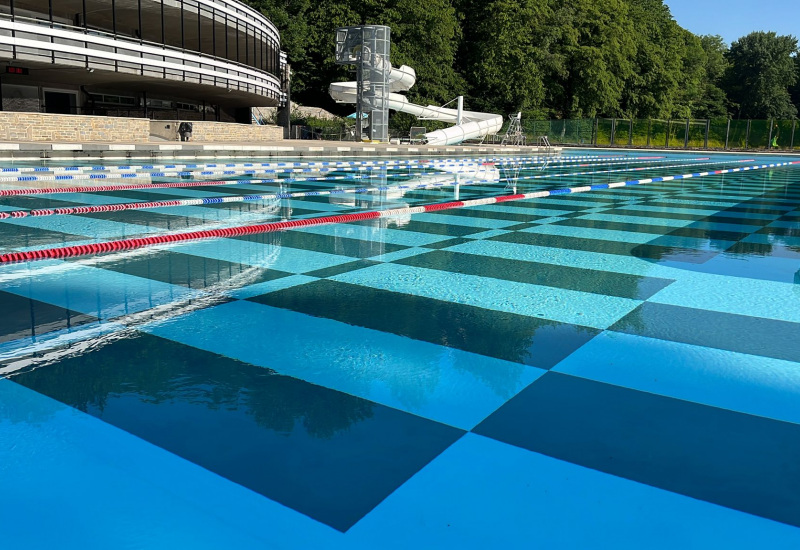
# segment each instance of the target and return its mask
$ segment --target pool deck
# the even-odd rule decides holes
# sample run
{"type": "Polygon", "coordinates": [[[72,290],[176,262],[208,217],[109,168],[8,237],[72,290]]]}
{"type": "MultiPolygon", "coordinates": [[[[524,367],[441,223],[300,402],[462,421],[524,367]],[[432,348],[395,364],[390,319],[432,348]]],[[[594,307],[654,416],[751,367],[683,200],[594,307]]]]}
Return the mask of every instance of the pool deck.
{"type": "MultiPolygon", "coordinates": [[[[156,141],[148,143],[57,143],[35,142],[0,143],[0,161],[96,159],[168,159],[175,158],[198,159],[231,158],[370,156],[444,156],[492,154],[546,154],[545,150],[535,146],[463,145],[435,146],[300,140],[282,140],[273,142],[243,143],[195,142],[174,142],[156,141]]],[[[548,154],[560,154],[563,148],[551,147],[548,154]]]]}

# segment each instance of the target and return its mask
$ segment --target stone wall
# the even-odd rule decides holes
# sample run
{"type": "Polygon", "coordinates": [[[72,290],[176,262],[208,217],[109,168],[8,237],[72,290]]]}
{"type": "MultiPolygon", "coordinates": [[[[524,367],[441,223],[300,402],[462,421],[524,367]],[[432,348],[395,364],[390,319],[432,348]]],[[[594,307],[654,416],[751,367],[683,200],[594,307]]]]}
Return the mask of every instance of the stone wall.
{"type": "MultiPolygon", "coordinates": [[[[0,112],[0,142],[40,142],[73,143],[101,142],[120,143],[147,143],[152,137],[157,140],[178,141],[177,129],[180,122],[176,120],[160,121],[153,121],[143,118],[113,117],[78,115],[66,115],[42,113],[0,112]]],[[[192,142],[232,142],[249,143],[280,140],[283,138],[283,128],[276,126],[238,124],[234,123],[193,121],[192,142]]]]}
{"type": "Polygon", "coordinates": [[[0,112],[0,141],[11,142],[55,142],[74,143],[97,142],[140,143],[149,141],[150,131],[150,121],[146,119],[76,115],[67,115],[40,113],[0,112]]]}
{"type": "MultiPolygon", "coordinates": [[[[249,143],[279,140],[283,139],[283,128],[278,126],[264,125],[254,125],[219,122],[199,121],[192,121],[193,131],[191,138],[192,142],[218,142],[249,143]]],[[[178,140],[177,130],[181,121],[173,120],[171,121],[152,121],[150,129],[151,135],[156,138],[171,140],[178,140]]]]}

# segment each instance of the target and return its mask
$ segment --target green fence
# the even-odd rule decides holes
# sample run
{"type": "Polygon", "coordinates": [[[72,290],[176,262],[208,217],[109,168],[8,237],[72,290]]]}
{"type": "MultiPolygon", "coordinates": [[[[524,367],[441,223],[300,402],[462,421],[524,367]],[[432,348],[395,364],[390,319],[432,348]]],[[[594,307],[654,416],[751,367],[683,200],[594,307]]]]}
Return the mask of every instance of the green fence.
{"type": "Polygon", "coordinates": [[[523,120],[523,127],[528,143],[536,143],[541,136],[546,136],[552,145],[623,146],[681,149],[760,150],[800,150],[800,123],[796,120],[745,120],[717,119],[699,120],[695,119],[673,120],[647,119],[594,118],[581,119],[523,120]]]}

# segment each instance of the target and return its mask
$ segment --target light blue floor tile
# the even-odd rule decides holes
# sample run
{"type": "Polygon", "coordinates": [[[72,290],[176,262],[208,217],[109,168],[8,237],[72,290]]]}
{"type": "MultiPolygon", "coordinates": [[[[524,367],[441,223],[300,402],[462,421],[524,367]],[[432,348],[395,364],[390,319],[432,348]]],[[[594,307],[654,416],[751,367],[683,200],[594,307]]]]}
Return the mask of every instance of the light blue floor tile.
{"type": "Polygon", "coordinates": [[[564,462],[468,433],[347,532],[347,542],[356,547],[366,546],[393,549],[422,548],[452,548],[475,549],[495,548],[590,549],[734,549],[763,548],[788,549],[800,546],[800,529],[781,524],[564,462]]]}
{"type": "Polygon", "coordinates": [[[490,230],[478,233],[471,234],[466,237],[472,239],[487,239],[501,235],[509,233],[509,231],[499,229],[497,230],[490,230]]]}
{"type": "Polygon", "coordinates": [[[581,238],[625,242],[635,244],[646,244],[660,236],[649,233],[641,233],[606,229],[577,227],[561,225],[542,225],[528,228],[521,230],[524,232],[581,238]]]}
{"type": "Polygon", "coordinates": [[[334,280],[457,303],[597,328],[606,328],[633,309],[641,302],[634,300],[570,290],[440,271],[408,266],[383,264],[331,277],[334,280]]]}
{"type": "Polygon", "coordinates": [[[745,315],[800,323],[800,285],[789,282],[777,282],[748,278],[685,273],[677,272],[679,280],[653,295],[648,301],[741,315],[745,315]]]}
{"type": "Polygon", "coordinates": [[[487,218],[467,217],[463,216],[449,215],[445,212],[441,213],[417,214],[413,216],[414,221],[427,222],[440,224],[473,227],[477,229],[501,229],[509,226],[516,225],[520,222],[487,218]]]}
{"type": "Polygon", "coordinates": [[[775,221],[771,223],[766,227],[774,228],[793,229],[800,229],[800,223],[793,221],[775,221]]]}
{"type": "Polygon", "coordinates": [[[720,254],[701,265],[692,267],[703,272],[744,278],[765,280],[788,283],[792,283],[800,266],[796,259],[776,257],[750,256],[743,257],[737,254],[720,254]]]}
{"type": "Polygon", "coordinates": [[[647,392],[741,412],[800,424],[800,364],[793,362],[620,333],[604,332],[575,352],[551,370],[559,372],[647,392]]]}
{"type": "Polygon", "coordinates": [[[14,444],[0,446],[0,501],[3,546],[9,548],[76,550],[118,548],[141,548],[156,549],[185,548],[216,550],[222,548],[253,549],[274,548],[283,549],[328,547],[342,537],[340,533],[95,418],[63,405],[7,380],[0,379],[0,440],[14,444]]]}
{"type": "Polygon", "coordinates": [[[319,278],[302,275],[294,275],[247,286],[228,292],[229,296],[239,299],[244,299],[275,291],[282,290],[314,281],[319,278]]]}
{"type": "Polygon", "coordinates": [[[58,216],[15,218],[5,219],[3,223],[32,228],[42,229],[102,239],[120,239],[134,235],[140,235],[146,232],[163,232],[155,230],[149,230],[145,226],[112,221],[108,220],[68,215],[58,216]]]}
{"type": "Polygon", "coordinates": [[[448,240],[452,237],[445,235],[437,235],[396,229],[397,224],[391,219],[372,220],[377,225],[355,224],[333,224],[299,228],[295,230],[304,233],[369,240],[405,246],[421,246],[444,240],[448,240]]]}
{"type": "Polygon", "coordinates": [[[236,239],[213,239],[188,243],[176,246],[173,250],[179,252],[210,258],[245,264],[292,273],[302,273],[350,262],[355,258],[280,246],[280,233],[272,234],[275,244],[264,244],[236,239]]]}
{"type": "Polygon", "coordinates": [[[429,253],[432,249],[424,248],[418,248],[415,247],[371,257],[370,260],[385,262],[390,262],[422,254],[429,253]]]}
{"type": "MultiPolygon", "coordinates": [[[[692,224],[693,220],[687,220],[668,218],[652,218],[644,216],[638,216],[622,215],[613,213],[607,214],[591,214],[583,217],[582,219],[599,221],[625,223],[640,225],[652,225],[670,227],[682,227],[692,224]]],[[[638,209],[637,205],[634,209],[638,209]]]]}
{"type": "Polygon", "coordinates": [[[245,301],[237,301],[201,311],[144,329],[153,334],[260,366],[319,385],[347,393],[457,427],[469,430],[526,386],[543,374],[542,370],[395,335],[245,301]],[[230,319],[237,319],[236,331],[226,330],[230,319]]]}
{"type": "Polygon", "coordinates": [[[169,303],[180,303],[194,296],[198,293],[184,287],[92,267],[61,262],[52,264],[44,273],[34,271],[32,276],[0,277],[0,290],[27,297],[82,313],[93,315],[105,320],[141,311],[169,303]]]}

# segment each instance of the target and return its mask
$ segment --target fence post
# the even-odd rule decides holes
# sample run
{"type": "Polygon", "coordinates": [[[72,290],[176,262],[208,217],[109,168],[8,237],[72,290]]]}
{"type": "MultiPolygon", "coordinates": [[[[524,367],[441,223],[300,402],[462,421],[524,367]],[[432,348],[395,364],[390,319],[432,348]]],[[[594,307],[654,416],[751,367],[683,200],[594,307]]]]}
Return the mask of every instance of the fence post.
{"type": "Polygon", "coordinates": [[[745,145],[745,149],[749,149],[749,138],[751,126],[751,120],[749,119],[748,118],[746,130],[745,145]]]}
{"type": "Polygon", "coordinates": [[[769,122],[769,131],[766,149],[769,150],[771,149],[772,137],[773,130],[774,118],[771,118],[769,122]]]}
{"type": "Polygon", "coordinates": [[[690,127],[690,119],[687,118],[686,122],[685,135],[684,145],[684,149],[688,148],[689,139],[690,127]]]}
{"type": "Polygon", "coordinates": [[[667,122],[666,133],[665,148],[669,148],[670,141],[671,127],[671,120],[668,119],[667,122]]]}
{"type": "Polygon", "coordinates": [[[797,122],[796,118],[793,122],[791,135],[790,144],[790,148],[789,146],[790,151],[794,149],[794,138],[796,130],[797,122]]]}
{"type": "Polygon", "coordinates": [[[610,137],[610,144],[611,146],[615,145],[616,122],[617,118],[612,118],[611,130],[610,137]]]}
{"type": "Polygon", "coordinates": [[[727,126],[726,133],[724,150],[728,150],[729,148],[729,138],[730,132],[731,120],[729,117],[727,121],[727,126]]]}
{"type": "Polygon", "coordinates": [[[651,146],[651,139],[652,123],[652,119],[648,118],[648,126],[646,144],[648,148],[651,146]]]}
{"type": "Polygon", "coordinates": [[[599,131],[599,118],[595,117],[594,122],[592,129],[592,145],[597,146],[598,137],[599,131]]]}
{"type": "Polygon", "coordinates": [[[632,146],[633,128],[633,119],[631,118],[629,122],[629,139],[628,146],[632,146]]]}
{"type": "Polygon", "coordinates": [[[706,119],[706,127],[704,145],[704,149],[708,150],[709,146],[710,121],[710,119],[706,119]]]}

